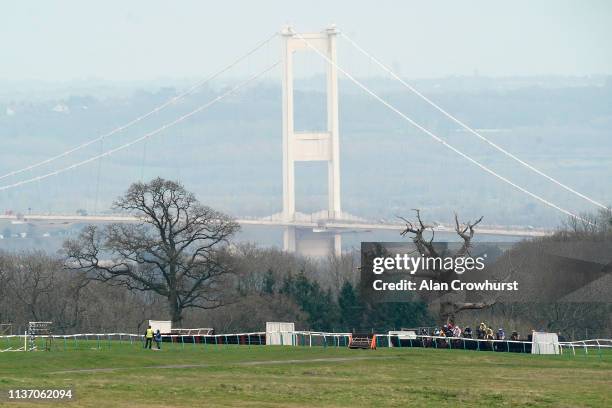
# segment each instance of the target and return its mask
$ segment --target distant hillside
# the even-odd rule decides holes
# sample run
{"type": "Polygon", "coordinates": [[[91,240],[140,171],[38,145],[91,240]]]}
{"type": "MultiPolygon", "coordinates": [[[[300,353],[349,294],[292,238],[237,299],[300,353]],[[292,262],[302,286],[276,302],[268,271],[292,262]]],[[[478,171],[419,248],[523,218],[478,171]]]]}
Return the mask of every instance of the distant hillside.
{"type": "MultiPolygon", "coordinates": [[[[56,177],[0,193],[0,210],[73,213],[81,208],[89,213],[107,211],[113,199],[133,181],[158,175],[180,179],[205,202],[236,215],[268,215],[281,210],[281,94],[279,86],[265,82],[232,97],[189,120],[128,150],[56,177]]],[[[455,209],[466,218],[484,215],[487,223],[554,226],[563,216],[488,175],[413,128],[347,82],[341,82],[341,156],[343,208],[353,214],[380,219],[409,213],[411,208],[423,208],[428,219],[448,222],[455,209]]],[[[414,83],[447,109],[507,149],[578,190],[607,203],[612,203],[612,140],[612,81],[605,77],[581,78],[513,78],[497,79],[476,77],[423,80],[414,83]]],[[[23,86],[20,91],[5,86],[0,94],[0,174],[44,159],[97,136],[152,109],[184,88],[187,81],[180,81],[173,87],[160,87],[155,84],[86,83],[57,85],[23,86]]],[[[406,113],[453,144],[515,181],[574,211],[588,211],[592,207],[524,169],[466,132],[389,80],[373,79],[367,82],[406,113]]],[[[131,140],[214,98],[223,87],[201,91],[145,122],[79,152],[62,164],[71,164],[131,140]]],[[[296,96],[296,126],[301,129],[319,129],[326,123],[320,77],[298,82],[296,96]]],[[[326,181],[324,165],[311,163],[298,166],[298,210],[311,213],[325,206],[326,181]]],[[[1,186],[57,168],[56,163],[0,181],[1,186]]]]}

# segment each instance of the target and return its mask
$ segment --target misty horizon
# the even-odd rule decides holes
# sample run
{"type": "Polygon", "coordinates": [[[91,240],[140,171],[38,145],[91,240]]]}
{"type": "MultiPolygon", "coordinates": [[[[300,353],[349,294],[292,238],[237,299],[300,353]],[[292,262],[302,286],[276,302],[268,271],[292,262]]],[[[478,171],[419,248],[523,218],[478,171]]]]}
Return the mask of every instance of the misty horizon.
{"type": "MultiPolygon", "coordinates": [[[[609,21],[612,14],[612,4],[605,1],[590,1],[586,7],[571,1],[516,1],[509,5],[484,1],[470,2],[470,7],[451,1],[435,3],[378,1],[374,4],[344,1],[332,2],[316,1],[306,4],[278,1],[255,3],[234,1],[220,3],[191,1],[174,4],[158,1],[138,1],[127,3],[114,0],[98,4],[86,4],[72,0],[4,4],[0,19],[0,41],[3,51],[3,63],[0,67],[0,78],[13,80],[30,79],[61,81],[83,78],[100,78],[122,80],[196,77],[247,49],[253,42],[267,37],[289,24],[299,32],[318,32],[332,24],[356,40],[406,78],[420,78],[470,75],[476,72],[483,76],[567,75],[574,76],[612,74],[612,50],[608,44],[612,31],[609,21]]],[[[343,49],[344,41],[339,42],[339,61],[355,70],[356,76],[367,77],[371,74],[368,61],[353,51],[343,49]]],[[[280,57],[278,47],[274,44],[265,48],[263,55],[248,61],[253,63],[280,57]]],[[[249,71],[240,68],[241,75],[249,71]]]]}

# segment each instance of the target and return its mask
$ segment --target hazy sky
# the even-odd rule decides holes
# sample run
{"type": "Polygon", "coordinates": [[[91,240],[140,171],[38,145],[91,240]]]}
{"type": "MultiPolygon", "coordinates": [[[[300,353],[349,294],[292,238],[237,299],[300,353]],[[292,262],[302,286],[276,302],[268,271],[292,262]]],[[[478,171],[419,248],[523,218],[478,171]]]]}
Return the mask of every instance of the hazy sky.
{"type": "MultiPolygon", "coordinates": [[[[94,78],[117,80],[200,77],[220,67],[288,22],[300,31],[318,31],[332,22],[383,60],[398,67],[406,77],[429,77],[478,74],[495,76],[549,74],[573,75],[612,74],[612,1],[577,0],[573,1],[386,1],[380,0],[358,1],[226,1],[131,1],[119,0],[89,1],[22,1],[0,0],[0,80],[25,79],[60,80],[94,78]]],[[[340,42],[341,63],[358,75],[372,75],[377,73],[367,61],[348,49],[350,45],[340,42]]],[[[250,64],[273,62],[280,53],[276,42],[250,64]]],[[[253,71],[252,67],[246,66],[235,72],[241,76],[253,71]]]]}

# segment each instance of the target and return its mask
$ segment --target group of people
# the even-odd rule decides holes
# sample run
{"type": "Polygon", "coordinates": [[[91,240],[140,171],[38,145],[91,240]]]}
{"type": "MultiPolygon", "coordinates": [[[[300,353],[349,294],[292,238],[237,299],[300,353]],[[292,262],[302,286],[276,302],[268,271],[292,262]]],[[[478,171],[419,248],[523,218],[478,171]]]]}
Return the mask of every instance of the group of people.
{"type": "MultiPolygon", "coordinates": [[[[473,339],[475,335],[475,339],[488,340],[506,340],[506,334],[503,328],[499,328],[496,332],[490,327],[489,327],[482,321],[477,328],[475,334],[473,332],[472,327],[466,327],[462,329],[453,322],[452,321],[440,328],[435,328],[432,334],[437,337],[443,337],[464,338],[473,339]]],[[[520,335],[517,331],[513,331],[509,339],[513,341],[521,341],[520,335]]],[[[421,335],[430,335],[427,329],[421,329],[421,335]]]]}
{"type": "Polygon", "coordinates": [[[159,329],[158,329],[154,332],[151,326],[148,326],[148,327],[145,333],[145,343],[144,348],[147,349],[145,348],[151,349],[153,341],[155,341],[157,349],[157,350],[161,350],[161,348],[162,336],[159,329]]]}

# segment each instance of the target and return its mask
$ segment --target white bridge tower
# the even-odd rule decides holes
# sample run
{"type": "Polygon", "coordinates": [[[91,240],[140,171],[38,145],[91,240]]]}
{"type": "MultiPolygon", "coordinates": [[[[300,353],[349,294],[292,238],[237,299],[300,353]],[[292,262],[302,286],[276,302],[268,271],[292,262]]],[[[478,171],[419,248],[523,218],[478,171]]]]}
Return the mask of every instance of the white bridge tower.
{"type": "MultiPolygon", "coordinates": [[[[328,163],[328,219],[334,219],[341,218],[339,154],[338,89],[337,69],[330,63],[327,68],[327,129],[315,132],[297,132],[294,127],[293,53],[308,49],[306,42],[295,36],[290,28],[284,28],[283,33],[283,47],[282,51],[283,69],[282,89],[283,94],[283,217],[286,222],[295,221],[295,163],[302,161],[324,161],[328,163]]],[[[336,30],[333,26],[320,33],[308,34],[300,34],[311,45],[326,55],[332,61],[336,62],[336,30]]]]}
{"type": "MultiPolygon", "coordinates": [[[[338,76],[335,64],[337,57],[336,47],[337,31],[334,25],[321,32],[301,34],[299,38],[289,26],[282,30],[282,59],[283,63],[282,74],[282,106],[283,114],[282,127],[283,167],[283,222],[290,223],[295,221],[296,214],[295,195],[295,163],[302,161],[323,161],[328,163],[328,197],[327,220],[334,220],[342,218],[340,185],[339,146],[338,94],[338,76]],[[327,56],[332,63],[328,63],[326,72],[327,84],[327,129],[314,132],[306,132],[296,131],[294,125],[294,52],[309,50],[309,44],[327,56]]],[[[288,251],[295,251],[295,228],[289,227],[285,230],[284,243],[284,249],[288,251]]],[[[334,234],[334,250],[338,255],[340,251],[340,234],[334,234]]]]}

